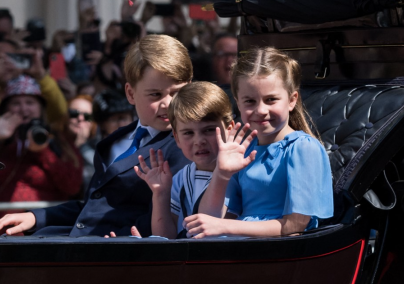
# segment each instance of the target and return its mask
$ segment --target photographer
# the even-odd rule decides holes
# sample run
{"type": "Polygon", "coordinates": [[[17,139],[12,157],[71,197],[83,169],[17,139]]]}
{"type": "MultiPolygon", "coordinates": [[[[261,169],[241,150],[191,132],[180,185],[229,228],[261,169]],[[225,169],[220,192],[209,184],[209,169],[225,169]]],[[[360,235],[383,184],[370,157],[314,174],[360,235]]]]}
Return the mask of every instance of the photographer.
{"type": "Polygon", "coordinates": [[[47,118],[49,123],[61,123],[67,114],[67,103],[62,92],[54,79],[50,77],[43,65],[42,55],[43,57],[42,50],[28,49],[26,48],[22,49],[14,42],[10,40],[0,40],[0,76],[0,101],[5,95],[5,88],[8,81],[17,77],[22,74],[26,74],[35,79],[39,83],[42,96],[45,98],[48,104],[47,113],[47,118]],[[18,60],[13,60],[10,54],[29,56],[30,58],[29,63],[29,67],[22,67],[18,60]]]}
{"type": "Polygon", "coordinates": [[[66,200],[79,192],[82,179],[82,161],[77,150],[69,140],[68,142],[63,133],[50,130],[46,122],[46,102],[41,94],[40,87],[32,77],[22,75],[8,82],[5,92],[5,96],[0,105],[0,160],[7,166],[0,173],[0,200],[13,202],[22,201],[57,201],[66,200]]]}

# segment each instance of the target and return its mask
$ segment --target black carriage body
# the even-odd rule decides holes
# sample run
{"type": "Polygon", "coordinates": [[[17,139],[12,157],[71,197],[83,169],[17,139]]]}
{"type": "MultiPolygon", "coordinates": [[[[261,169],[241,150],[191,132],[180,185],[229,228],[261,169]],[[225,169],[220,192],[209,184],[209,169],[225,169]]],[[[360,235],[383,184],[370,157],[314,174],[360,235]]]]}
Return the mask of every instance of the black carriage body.
{"type": "Polygon", "coordinates": [[[269,278],[271,283],[352,283],[358,275],[361,259],[367,244],[355,227],[339,225],[333,228],[305,236],[282,238],[260,239],[239,239],[235,238],[203,240],[163,240],[159,238],[147,238],[139,240],[128,238],[105,239],[98,237],[87,237],[75,239],[61,238],[51,238],[43,239],[24,237],[25,240],[8,238],[2,241],[0,263],[0,280],[4,283],[119,283],[133,281],[139,283],[235,283],[268,283],[269,278]]]}
{"type": "Polygon", "coordinates": [[[394,164],[398,172],[403,171],[404,143],[404,86],[402,78],[404,74],[404,41],[402,24],[386,28],[350,27],[326,25],[326,29],[300,28],[287,29],[290,25],[268,19],[245,16],[242,20],[242,27],[239,37],[239,51],[241,55],[252,45],[270,45],[284,50],[301,63],[304,77],[301,93],[305,105],[320,135],[330,158],[334,178],[335,198],[335,217],[324,223],[321,228],[300,235],[271,238],[215,238],[200,240],[167,240],[160,238],[150,238],[140,239],[124,237],[106,239],[92,236],[76,238],[55,237],[51,238],[1,236],[0,241],[0,283],[104,283],[119,282],[158,283],[389,283],[404,283],[402,268],[404,264],[403,227],[403,207],[404,185],[399,178],[393,178],[389,167],[394,164]]]}
{"type": "MultiPolygon", "coordinates": [[[[12,280],[16,283],[45,283],[84,283],[88,281],[107,283],[114,281],[131,281],[136,278],[141,283],[187,283],[191,281],[197,283],[267,283],[269,278],[271,283],[368,283],[374,276],[373,272],[380,271],[374,266],[381,263],[385,250],[369,244],[370,228],[377,228],[382,235],[385,218],[381,217],[382,223],[375,221],[373,209],[366,205],[362,197],[389,161],[401,151],[404,134],[404,87],[368,85],[356,88],[346,87],[327,87],[303,90],[304,101],[320,133],[331,160],[336,186],[340,189],[336,195],[338,219],[334,224],[297,236],[259,239],[249,238],[216,238],[201,240],[167,240],[160,238],[139,239],[128,237],[119,237],[115,239],[106,239],[99,237],[70,238],[66,237],[1,237],[0,242],[0,283],[8,283],[12,280]]],[[[402,253],[393,247],[391,252],[402,253]]]]}

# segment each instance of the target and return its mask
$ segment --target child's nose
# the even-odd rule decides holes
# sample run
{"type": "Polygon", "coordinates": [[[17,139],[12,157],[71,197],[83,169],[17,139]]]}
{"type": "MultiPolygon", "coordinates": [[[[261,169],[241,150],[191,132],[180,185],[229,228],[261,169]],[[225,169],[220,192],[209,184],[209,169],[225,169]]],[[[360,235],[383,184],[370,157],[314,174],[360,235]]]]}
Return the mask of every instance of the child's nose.
{"type": "Polygon", "coordinates": [[[195,145],[205,145],[206,143],[206,137],[203,135],[195,135],[195,138],[194,136],[195,140],[194,141],[195,145]]]}
{"type": "Polygon", "coordinates": [[[268,109],[267,105],[263,104],[265,103],[260,103],[257,105],[256,112],[259,114],[266,115],[268,113],[268,109]]]}
{"type": "Polygon", "coordinates": [[[173,98],[169,95],[167,95],[163,97],[160,104],[162,106],[160,107],[168,108],[169,105],[172,99],[173,98]]]}

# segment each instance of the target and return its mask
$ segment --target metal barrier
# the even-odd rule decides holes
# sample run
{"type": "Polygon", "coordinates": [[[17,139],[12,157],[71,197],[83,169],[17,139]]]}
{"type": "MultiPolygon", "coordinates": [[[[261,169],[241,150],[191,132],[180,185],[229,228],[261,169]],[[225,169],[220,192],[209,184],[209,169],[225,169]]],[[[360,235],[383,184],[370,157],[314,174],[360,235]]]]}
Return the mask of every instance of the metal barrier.
{"type": "Polygon", "coordinates": [[[42,208],[54,206],[67,202],[65,201],[35,201],[31,202],[0,202],[0,211],[13,210],[28,210],[42,208]]]}

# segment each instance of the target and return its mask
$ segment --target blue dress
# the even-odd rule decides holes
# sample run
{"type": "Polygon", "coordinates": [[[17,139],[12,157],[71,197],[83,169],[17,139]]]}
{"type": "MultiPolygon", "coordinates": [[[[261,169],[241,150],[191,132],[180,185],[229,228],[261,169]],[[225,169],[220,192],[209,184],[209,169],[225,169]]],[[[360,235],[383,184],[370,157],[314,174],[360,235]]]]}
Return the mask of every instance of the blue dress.
{"type": "Polygon", "coordinates": [[[279,219],[292,213],[296,213],[311,216],[311,220],[305,230],[317,227],[319,218],[328,218],[333,216],[333,198],[332,175],[328,156],[324,148],[319,141],[302,131],[294,131],[286,136],[283,140],[267,145],[259,146],[257,138],[252,141],[246,152],[246,157],[253,149],[257,151],[256,158],[250,165],[233,176],[228,184],[225,203],[228,207],[229,212],[237,215],[239,220],[256,221],[279,219]]]}

